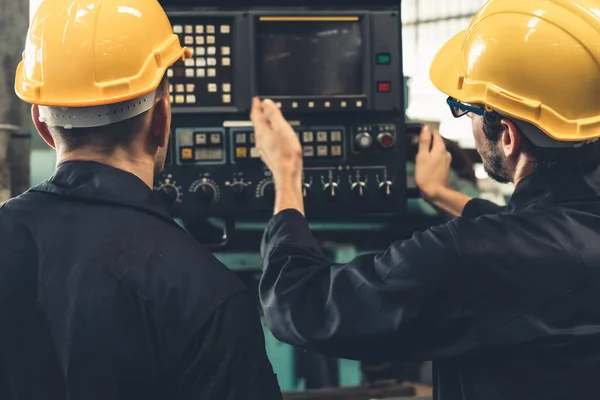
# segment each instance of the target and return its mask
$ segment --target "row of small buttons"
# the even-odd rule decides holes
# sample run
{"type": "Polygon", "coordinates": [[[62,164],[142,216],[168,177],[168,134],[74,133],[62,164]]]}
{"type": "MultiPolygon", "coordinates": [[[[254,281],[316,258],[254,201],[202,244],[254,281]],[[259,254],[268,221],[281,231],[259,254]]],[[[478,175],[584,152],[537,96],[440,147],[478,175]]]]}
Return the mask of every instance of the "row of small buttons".
{"type": "MultiPolygon", "coordinates": [[[[316,147],[316,156],[321,157],[329,157],[327,156],[336,157],[342,157],[342,145],[336,145],[328,146],[324,145],[320,145],[316,147]]],[[[303,146],[303,155],[306,157],[315,157],[315,146],[303,146]]]]}
{"type": "MultiPolygon", "coordinates": [[[[170,95],[170,99],[171,103],[180,104],[195,104],[197,100],[196,95],[192,94],[185,95],[181,94],[179,95],[170,95]]],[[[223,94],[225,95],[222,95],[222,103],[226,104],[230,104],[232,101],[231,95],[227,94],[223,94]]]]}
{"type": "Polygon", "coordinates": [[[188,147],[195,145],[197,146],[212,145],[222,145],[222,134],[219,132],[198,132],[187,131],[183,132],[178,132],[178,142],[179,146],[188,147]]]}
{"type": "Polygon", "coordinates": [[[306,108],[313,109],[325,108],[326,109],[341,108],[346,109],[351,108],[355,108],[360,109],[364,108],[365,104],[363,100],[347,101],[349,100],[342,100],[338,102],[326,101],[322,102],[309,101],[305,103],[301,103],[297,101],[293,101],[290,103],[286,103],[284,108],[284,102],[276,102],[276,104],[279,108],[294,109],[306,108]]]}
{"type": "MultiPolygon", "coordinates": [[[[333,142],[341,142],[342,138],[342,132],[337,130],[332,131],[316,131],[316,141],[321,143],[330,141],[333,142]]],[[[302,142],[306,143],[315,142],[315,132],[311,131],[296,132],[300,137],[302,142]]]]}
{"type": "Polygon", "coordinates": [[[222,148],[195,148],[197,149],[189,148],[181,148],[181,161],[222,161],[224,153],[222,148]]]}
{"type": "MultiPolygon", "coordinates": [[[[178,25],[173,25],[173,32],[176,34],[205,34],[203,33],[210,34],[215,34],[216,30],[215,25],[207,25],[206,27],[203,25],[184,25],[186,26],[178,25]]],[[[232,31],[229,25],[220,25],[220,33],[224,34],[228,34],[232,31]]]]}

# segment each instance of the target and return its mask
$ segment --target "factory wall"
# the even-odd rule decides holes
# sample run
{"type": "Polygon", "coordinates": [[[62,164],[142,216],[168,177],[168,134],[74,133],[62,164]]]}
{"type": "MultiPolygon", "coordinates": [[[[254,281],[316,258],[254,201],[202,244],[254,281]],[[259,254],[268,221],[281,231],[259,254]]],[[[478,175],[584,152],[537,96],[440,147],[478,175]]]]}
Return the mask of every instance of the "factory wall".
{"type": "Polygon", "coordinates": [[[409,85],[409,107],[407,111],[408,117],[414,119],[440,122],[440,133],[447,138],[459,141],[461,146],[470,148],[474,147],[469,120],[465,118],[458,120],[453,118],[445,102],[446,96],[439,92],[431,83],[429,76],[429,67],[435,55],[447,40],[462,30],[467,28],[472,18],[479,8],[484,4],[486,0],[403,0],[402,5],[404,74],[410,78],[409,85]]]}

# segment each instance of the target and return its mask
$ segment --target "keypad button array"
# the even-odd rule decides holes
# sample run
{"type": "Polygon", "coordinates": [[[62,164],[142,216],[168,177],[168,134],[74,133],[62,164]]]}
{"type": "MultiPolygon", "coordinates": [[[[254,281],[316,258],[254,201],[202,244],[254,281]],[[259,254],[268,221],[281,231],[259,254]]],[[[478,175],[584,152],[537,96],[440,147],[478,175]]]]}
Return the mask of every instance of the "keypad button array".
{"type": "Polygon", "coordinates": [[[224,160],[224,155],[223,136],[222,132],[195,132],[191,131],[178,132],[178,143],[181,162],[204,162],[208,161],[215,162],[220,162],[224,160]]]}
{"type": "Polygon", "coordinates": [[[226,18],[221,19],[206,19],[195,24],[174,22],[173,31],[180,37],[180,42],[190,49],[194,53],[192,57],[176,64],[167,70],[167,76],[175,83],[185,82],[195,84],[194,90],[190,93],[171,92],[171,101],[176,106],[190,106],[213,107],[229,105],[233,102],[232,95],[233,66],[232,49],[233,42],[232,27],[233,20],[226,18]]]}
{"type": "Polygon", "coordinates": [[[234,160],[239,161],[250,159],[258,159],[260,156],[255,146],[255,136],[253,132],[241,131],[234,131],[232,135],[232,139],[234,147],[234,160]]]}
{"type": "MultiPolygon", "coordinates": [[[[343,134],[342,130],[334,129],[318,129],[310,130],[301,130],[296,132],[299,137],[302,144],[304,157],[331,158],[338,158],[343,157],[343,147],[342,142],[343,138],[343,134]]],[[[234,148],[234,157],[235,161],[260,158],[260,156],[255,146],[254,133],[245,131],[233,131],[232,140],[234,148]]]]}
{"type": "Polygon", "coordinates": [[[336,157],[338,158],[343,156],[343,149],[342,144],[343,134],[341,130],[321,129],[316,129],[314,130],[302,130],[297,132],[303,147],[303,155],[306,157],[315,157],[319,158],[332,157],[336,157]]]}

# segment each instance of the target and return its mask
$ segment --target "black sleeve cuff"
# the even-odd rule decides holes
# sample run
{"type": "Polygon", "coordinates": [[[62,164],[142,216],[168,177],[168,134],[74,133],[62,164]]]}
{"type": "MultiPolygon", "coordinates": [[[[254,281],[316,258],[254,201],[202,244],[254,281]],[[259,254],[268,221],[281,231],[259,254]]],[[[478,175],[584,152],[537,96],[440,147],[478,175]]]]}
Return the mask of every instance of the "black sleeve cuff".
{"type": "Polygon", "coordinates": [[[261,254],[263,258],[267,256],[273,248],[282,243],[297,243],[302,245],[302,247],[317,250],[320,248],[318,243],[311,232],[307,220],[298,210],[292,209],[286,209],[273,216],[267,225],[263,238],[261,249],[261,254]]]}
{"type": "Polygon", "coordinates": [[[478,198],[474,198],[466,204],[462,214],[463,217],[471,219],[475,219],[484,215],[501,213],[505,208],[490,201],[478,198]]]}

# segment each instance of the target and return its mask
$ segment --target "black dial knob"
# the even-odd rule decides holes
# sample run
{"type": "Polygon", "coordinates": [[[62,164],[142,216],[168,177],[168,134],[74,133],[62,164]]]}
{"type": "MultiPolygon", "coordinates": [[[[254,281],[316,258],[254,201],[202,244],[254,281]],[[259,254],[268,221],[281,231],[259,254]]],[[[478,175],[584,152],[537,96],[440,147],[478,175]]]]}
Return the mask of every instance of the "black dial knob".
{"type": "Polygon", "coordinates": [[[324,185],[323,189],[325,193],[325,194],[334,199],[337,195],[338,185],[338,183],[334,182],[329,182],[325,184],[324,185]]]}
{"type": "Polygon", "coordinates": [[[196,193],[200,201],[204,204],[209,204],[214,203],[217,197],[217,193],[216,189],[212,184],[208,183],[202,183],[197,187],[196,193]]]}
{"type": "Polygon", "coordinates": [[[367,186],[365,182],[361,181],[357,181],[351,185],[351,190],[353,194],[357,197],[362,198],[364,198],[366,194],[366,190],[367,186]]]}
{"type": "Polygon", "coordinates": [[[230,185],[233,192],[234,197],[238,198],[242,198],[246,196],[247,190],[246,191],[247,185],[243,182],[235,182],[230,185]]]}
{"type": "Polygon", "coordinates": [[[361,149],[367,149],[371,147],[373,139],[371,135],[369,133],[364,132],[357,134],[355,137],[355,142],[358,148],[361,149]]]}
{"type": "Polygon", "coordinates": [[[158,188],[158,193],[163,203],[167,206],[172,206],[178,199],[179,195],[179,191],[175,186],[170,184],[166,184],[158,188]]]}
{"type": "Polygon", "coordinates": [[[262,193],[264,199],[269,202],[274,202],[275,198],[275,186],[273,181],[269,181],[263,186],[262,193]]]}
{"type": "Polygon", "coordinates": [[[379,188],[378,186],[380,192],[383,196],[388,197],[392,195],[392,189],[393,183],[390,181],[384,181],[379,184],[379,188]]]}

